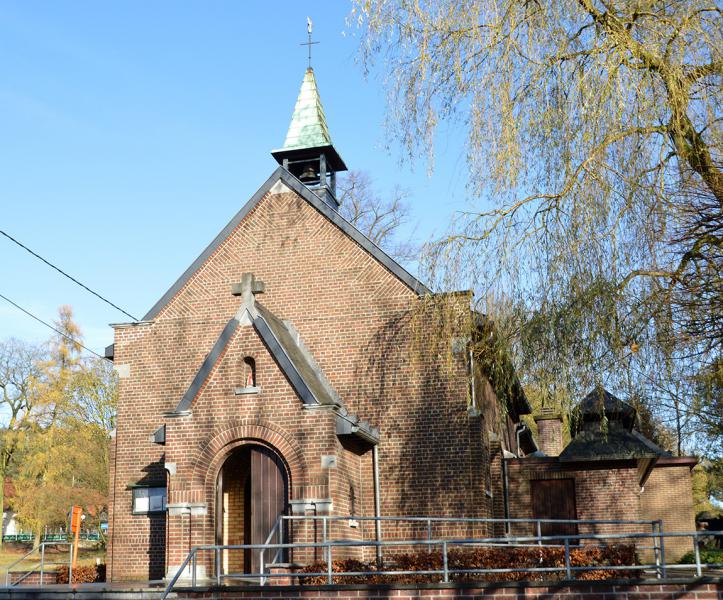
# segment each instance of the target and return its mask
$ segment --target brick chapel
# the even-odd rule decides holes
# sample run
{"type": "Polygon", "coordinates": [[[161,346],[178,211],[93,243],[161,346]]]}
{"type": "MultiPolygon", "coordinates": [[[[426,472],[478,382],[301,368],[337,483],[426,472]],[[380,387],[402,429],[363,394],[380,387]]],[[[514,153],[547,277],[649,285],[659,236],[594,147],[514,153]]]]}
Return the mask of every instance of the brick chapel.
{"type": "MultiPolygon", "coordinates": [[[[312,68],[306,71],[283,148],[271,152],[279,166],[139,323],[116,324],[114,344],[106,350],[119,375],[119,399],[111,459],[108,564],[108,576],[111,581],[160,579],[174,573],[193,546],[264,543],[279,515],[344,515],[327,535],[342,539],[372,539],[381,532],[360,516],[402,516],[507,517],[530,513],[529,479],[569,480],[570,463],[540,457],[531,471],[520,460],[538,451],[530,431],[520,420],[532,411],[509,363],[504,386],[475,362],[464,335],[449,335],[447,359],[435,350],[421,351],[430,319],[418,318],[433,293],[341,216],[335,194],[336,174],[347,168],[331,139],[312,68]],[[521,472],[519,485],[509,484],[509,477],[521,472]]],[[[228,572],[256,572],[258,552],[223,554],[223,564],[204,567],[228,572]]],[[[462,313],[472,311],[470,293],[444,295],[462,313]]],[[[460,531],[460,535],[492,534],[494,527],[460,531]]],[[[630,454],[622,466],[636,473],[636,457],[630,454]]],[[[300,530],[286,532],[286,540],[310,535],[300,530]]],[[[630,477],[636,494],[640,478],[630,477]]]]}

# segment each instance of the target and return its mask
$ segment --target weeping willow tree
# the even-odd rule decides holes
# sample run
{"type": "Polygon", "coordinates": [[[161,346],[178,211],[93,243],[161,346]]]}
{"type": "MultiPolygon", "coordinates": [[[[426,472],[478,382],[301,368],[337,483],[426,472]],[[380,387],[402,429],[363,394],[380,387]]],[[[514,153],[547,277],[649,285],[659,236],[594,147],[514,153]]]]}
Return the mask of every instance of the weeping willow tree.
{"type": "Polygon", "coordinates": [[[456,220],[449,235],[434,247],[428,266],[437,286],[475,288],[481,310],[491,314],[521,362],[521,372],[545,402],[575,399],[597,383],[637,396],[652,397],[680,439],[696,419],[691,390],[695,376],[720,359],[722,324],[721,243],[723,191],[720,116],[723,39],[720,7],[712,1],[516,0],[356,0],[349,22],[361,31],[361,56],[366,69],[383,69],[390,94],[388,125],[390,134],[402,143],[412,160],[424,155],[433,167],[435,134],[441,121],[456,120],[465,128],[472,208],[456,220]]]}

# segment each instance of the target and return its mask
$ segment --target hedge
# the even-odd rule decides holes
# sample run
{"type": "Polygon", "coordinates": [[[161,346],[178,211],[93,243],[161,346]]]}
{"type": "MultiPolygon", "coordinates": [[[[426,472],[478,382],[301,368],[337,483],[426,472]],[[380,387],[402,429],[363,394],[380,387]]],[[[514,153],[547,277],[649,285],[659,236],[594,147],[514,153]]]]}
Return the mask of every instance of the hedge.
{"type": "MultiPolygon", "coordinates": [[[[79,566],[73,569],[73,583],[88,583],[105,582],[106,578],[106,564],[98,564],[100,565],[79,566]]],[[[67,584],[69,569],[67,566],[62,566],[57,569],[57,584],[67,584]]]]}
{"type": "MultiPolygon", "coordinates": [[[[564,548],[544,547],[507,547],[452,549],[448,550],[448,570],[478,569],[522,569],[552,567],[562,568],[562,571],[527,571],[484,573],[450,573],[450,581],[543,581],[566,579],[564,548]]],[[[572,567],[604,567],[596,570],[573,572],[573,578],[580,580],[597,580],[636,577],[638,571],[634,569],[606,570],[605,566],[626,566],[638,564],[634,545],[613,545],[609,546],[588,546],[570,549],[570,563],[572,567]]],[[[336,560],[332,562],[332,572],[352,572],[388,570],[411,571],[443,570],[443,554],[437,551],[429,553],[399,554],[386,557],[383,569],[378,568],[375,563],[368,563],[353,559],[336,560]]],[[[335,584],[376,583],[429,583],[439,581],[442,575],[393,575],[371,574],[332,577],[335,584]]],[[[313,573],[326,572],[327,566],[325,562],[318,561],[300,569],[300,573],[313,573]]],[[[300,584],[315,585],[326,584],[328,580],[326,576],[299,577],[300,584]]]]}
{"type": "MultiPolygon", "coordinates": [[[[702,548],[699,550],[700,562],[702,564],[723,564],[723,549],[709,548],[702,548]]],[[[682,564],[695,564],[695,555],[694,551],[690,551],[681,557],[679,562],[682,564]]]]}

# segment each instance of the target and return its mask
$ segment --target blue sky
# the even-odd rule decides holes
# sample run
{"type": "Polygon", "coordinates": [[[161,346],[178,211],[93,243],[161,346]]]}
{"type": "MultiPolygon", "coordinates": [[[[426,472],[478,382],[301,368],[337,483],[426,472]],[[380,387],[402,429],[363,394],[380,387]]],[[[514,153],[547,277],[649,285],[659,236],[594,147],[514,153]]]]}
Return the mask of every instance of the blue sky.
{"type": "MultiPolygon", "coordinates": [[[[273,2],[43,2],[0,2],[0,227],[137,317],[144,314],[277,166],[269,152],[283,142],[306,65],[306,16],[314,20],[314,66],[333,141],[350,168],[369,172],[382,192],[398,185],[409,190],[413,221],[402,235],[414,234],[420,242],[442,233],[455,212],[466,208],[464,149],[459,131],[448,130],[438,136],[435,171],[430,177],[423,162],[400,164],[401,149],[387,143],[383,126],[385,97],[381,71],[366,79],[356,59],[358,41],[344,23],[351,6],[346,2],[277,1],[273,2]]],[[[61,304],[70,304],[85,335],[86,345],[98,352],[113,339],[108,324],[128,319],[0,236],[0,292],[50,322],[61,304]]],[[[0,299],[0,338],[13,336],[33,341],[45,340],[50,332],[0,299]]]]}

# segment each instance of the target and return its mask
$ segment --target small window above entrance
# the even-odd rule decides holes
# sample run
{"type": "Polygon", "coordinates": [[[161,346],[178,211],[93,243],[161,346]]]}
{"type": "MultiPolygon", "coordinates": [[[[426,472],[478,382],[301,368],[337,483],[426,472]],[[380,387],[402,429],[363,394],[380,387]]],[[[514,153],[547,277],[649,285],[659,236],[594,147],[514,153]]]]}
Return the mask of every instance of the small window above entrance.
{"type": "Polygon", "coordinates": [[[235,395],[250,394],[257,393],[261,391],[260,387],[257,385],[256,370],[256,364],[254,358],[250,356],[247,356],[243,359],[241,377],[242,375],[242,386],[235,388],[234,391],[235,395]]]}

